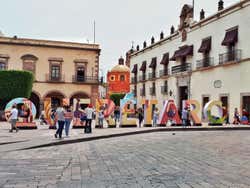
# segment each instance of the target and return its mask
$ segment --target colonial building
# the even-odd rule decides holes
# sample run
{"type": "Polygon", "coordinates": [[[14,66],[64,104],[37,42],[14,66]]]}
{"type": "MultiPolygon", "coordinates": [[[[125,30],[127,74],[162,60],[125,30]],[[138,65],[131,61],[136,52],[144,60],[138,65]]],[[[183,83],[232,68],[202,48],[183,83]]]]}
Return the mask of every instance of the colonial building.
{"type": "Polygon", "coordinates": [[[44,40],[24,39],[15,37],[11,38],[7,37],[0,37],[0,69],[15,70],[25,70],[30,71],[34,74],[35,80],[31,97],[31,99],[35,104],[39,112],[43,107],[43,100],[46,98],[51,98],[52,106],[61,103],[63,98],[69,98],[72,102],[74,98],[79,98],[86,99],[85,101],[89,103],[95,103],[95,100],[98,96],[98,91],[99,81],[98,77],[99,67],[99,61],[100,49],[98,44],[89,44],[53,41],[44,40]]]}
{"type": "Polygon", "coordinates": [[[109,96],[115,93],[124,94],[128,93],[130,90],[130,70],[128,66],[124,65],[124,59],[121,57],[119,60],[118,65],[117,65],[111,69],[112,70],[107,73],[108,95],[109,96]]]}
{"type": "MultiPolygon", "coordinates": [[[[169,99],[174,99],[178,107],[182,109],[182,100],[189,99],[197,99],[203,107],[209,100],[221,100],[223,104],[228,110],[231,122],[233,116],[234,108],[238,108],[240,111],[244,108],[250,113],[250,48],[248,39],[250,31],[250,0],[242,0],[225,9],[222,0],[218,4],[218,12],[208,17],[205,17],[205,11],[201,9],[199,21],[193,21],[193,7],[189,5],[184,5],[180,15],[180,22],[177,29],[172,26],[169,36],[165,37],[163,31],[160,35],[160,40],[156,42],[153,36],[149,45],[144,41],[142,50],[138,45],[136,51],[130,56],[131,83],[130,87],[131,91],[135,91],[138,101],[138,105],[141,105],[141,99],[158,99],[159,103],[157,107],[162,108],[164,100],[169,99]]],[[[200,114],[202,118],[202,111],[200,114]]]]}

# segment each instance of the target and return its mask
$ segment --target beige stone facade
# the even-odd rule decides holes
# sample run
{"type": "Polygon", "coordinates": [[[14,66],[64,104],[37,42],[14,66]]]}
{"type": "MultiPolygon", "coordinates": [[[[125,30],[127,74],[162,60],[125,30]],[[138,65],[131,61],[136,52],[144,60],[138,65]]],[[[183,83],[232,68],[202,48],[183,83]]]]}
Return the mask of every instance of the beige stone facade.
{"type": "MultiPolygon", "coordinates": [[[[182,100],[193,99],[198,101],[203,108],[208,101],[213,100],[220,100],[225,108],[226,108],[230,118],[230,122],[234,121],[234,111],[236,107],[242,115],[244,109],[250,114],[250,75],[249,77],[250,63],[249,33],[250,31],[250,0],[243,0],[225,8],[224,8],[219,0],[218,12],[206,18],[203,11],[201,11],[199,21],[193,20],[192,15],[193,7],[187,5],[183,6],[180,16],[180,22],[177,29],[171,28],[170,35],[166,36],[161,35],[159,41],[152,40],[150,45],[144,45],[141,50],[138,46],[132,55],[130,60],[131,80],[130,89],[137,95],[138,106],[141,106],[142,99],[157,99],[158,103],[157,107],[162,109],[165,100],[173,99],[179,109],[182,110],[182,100]]],[[[203,114],[201,110],[198,115],[203,119],[203,114]]],[[[217,109],[214,109],[216,115],[217,109]]]]}
{"type": "Polygon", "coordinates": [[[0,69],[15,70],[27,70],[34,73],[35,81],[33,85],[33,90],[31,98],[37,102],[39,99],[39,104],[36,104],[37,107],[42,108],[44,98],[48,97],[52,98],[53,105],[62,101],[63,98],[68,98],[72,100],[74,98],[82,98],[89,99],[93,104],[98,96],[99,76],[98,74],[99,70],[99,61],[100,49],[98,44],[89,44],[53,41],[15,38],[0,37],[0,69]]]}

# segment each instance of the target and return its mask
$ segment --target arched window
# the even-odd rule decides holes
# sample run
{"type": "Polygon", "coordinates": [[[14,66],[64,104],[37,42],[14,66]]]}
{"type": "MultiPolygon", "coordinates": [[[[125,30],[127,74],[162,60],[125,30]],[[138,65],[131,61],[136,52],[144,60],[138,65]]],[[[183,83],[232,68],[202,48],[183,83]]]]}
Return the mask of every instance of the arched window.
{"type": "Polygon", "coordinates": [[[37,57],[31,54],[25,54],[27,55],[23,55],[21,58],[23,61],[23,70],[29,71],[33,73],[34,75],[35,73],[35,66],[36,68],[35,64],[38,59],[37,57]]]}
{"type": "Polygon", "coordinates": [[[120,75],[120,81],[125,81],[125,75],[120,75]]]}

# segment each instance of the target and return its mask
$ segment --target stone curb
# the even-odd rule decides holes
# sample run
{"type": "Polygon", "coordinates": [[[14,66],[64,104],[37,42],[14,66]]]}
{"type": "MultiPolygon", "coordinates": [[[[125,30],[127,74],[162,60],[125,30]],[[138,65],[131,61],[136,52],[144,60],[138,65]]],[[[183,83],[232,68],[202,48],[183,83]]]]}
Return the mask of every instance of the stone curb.
{"type": "Polygon", "coordinates": [[[187,128],[181,127],[161,128],[157,128],[148,130],[136,131],[131,132],[119,133],[105,135],[89,137],[85,138],[80,138],[69,140],[64,140],[56,142],[52,142],[35,146],[27,147],[28,148],[18,149],[19,150],[26,150],[42,148],[47,147],[62,145],[69,144],[84,142],[89,142],[89,141],[105,139],[119,137],[133,135],[143,134],[147,133],[162,132],[177,132],[196,131],[235,131],[250,130],[250,126],[248,127],[191,127],[187,128]]]}

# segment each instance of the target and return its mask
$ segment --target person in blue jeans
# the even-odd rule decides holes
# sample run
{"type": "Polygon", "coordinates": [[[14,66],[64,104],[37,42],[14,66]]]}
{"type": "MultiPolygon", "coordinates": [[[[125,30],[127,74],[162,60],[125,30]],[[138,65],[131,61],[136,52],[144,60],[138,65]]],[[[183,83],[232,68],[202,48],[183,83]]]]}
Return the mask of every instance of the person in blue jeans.
{"type": "Polygon", "coordinates": [[[65,118],[65,134],[67,138],[69,135],[69,131],[71,122],[73,118],[73,113],[68,105],[66,108],[65,116],[64,114],[65,118]]]}
{"type": "Polygon", "coordinates": [[[65,111],[63,107],[61,106],[59,106],[56,110],[56,119],[58,123],[58,128],[55,135],[54,135],[56,139],[58,134],[59,135],[59,139],[62,139],[62,132],[64,127],[65,121],[65,111]]]}

